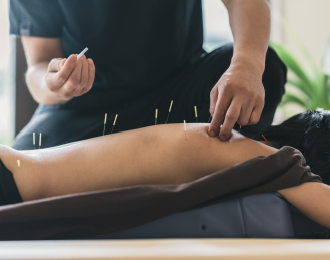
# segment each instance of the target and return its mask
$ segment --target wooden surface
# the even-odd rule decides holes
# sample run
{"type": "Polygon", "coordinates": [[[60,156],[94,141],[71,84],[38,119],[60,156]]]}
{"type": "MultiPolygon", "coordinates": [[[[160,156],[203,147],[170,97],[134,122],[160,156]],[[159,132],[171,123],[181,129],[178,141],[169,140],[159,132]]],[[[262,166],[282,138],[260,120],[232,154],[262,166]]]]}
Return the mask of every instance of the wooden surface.
{"type": "Polygon", "coordinates": [[[330,241],[326,240],[286,240],[264,239],[184,239],[176,240],[170,239],[168,240],[87,240],[65,241],[31,241],[9,242],[0,242],[0,259],[122,259],[156,259],[160,260],[167,259],[270,259],[330,259],[330,241]]]}

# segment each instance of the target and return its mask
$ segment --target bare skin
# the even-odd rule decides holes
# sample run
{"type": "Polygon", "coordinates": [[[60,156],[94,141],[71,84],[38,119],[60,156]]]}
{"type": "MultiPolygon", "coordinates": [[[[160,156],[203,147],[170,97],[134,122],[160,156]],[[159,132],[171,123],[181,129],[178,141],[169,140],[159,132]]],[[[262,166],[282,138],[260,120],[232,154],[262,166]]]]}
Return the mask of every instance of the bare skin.
{"type": "Polygon", "coordinates": [[[251,1],[241,0],[222,0],[228,11],[230,26],[233,34],[234,42],[234,51],[230,66],[215,85],[210,94],[210,112],[212,116],[212,120],[208,130],[209,135],[213,137],[219,136],[220,140],[225,141],[230,137],[233,128],[236,122],[242,126],[255,124],[259,121],[264,104],[264,99],[265,93],[262,81],[262,75],[264,71],[266,54],[269,42],[270,32],[270,9],[266,0],[255,0],[251,1]]]}
{"type": "Polygon", "coordinates": [[[22,41],[28,65],[28,69],[26,75],[26,80],[29,90],[36,102],[46,105],[52,105],[63,104],[69,101],[74,97],[80,96],[86,93],[92,88],[95,77],[95,65],[91,59],[87,59],[84,54],[78,61],[76,54],[72,55],[66,59],[62,49],[62,42],[60,38],[47,38],[23,36],[22,41]]]}
{"type": "MultiPolygon", "coordinates": [[[[244,137],[234,130],[228,142],[223,142],[216,138],[209,137],[207,133],[208,124],[187,124],[187,131],[184,130],[183,124],[169,124],[152,126],[74,143],[58,147],[33,151],[17,151],[5,146],[0,146],[0,158],[8,169],[12,172],[23,201],[27,201],[56,196],[77,193],[144,184],[177,184],[189,182],[217,171],[259,156],[268,156],[277,152],[278,150],[265,144],[244,137]],[[16,166],[19,159],[21,166],[16,166]]],[[[306,183],[299,186],[278,191],[292,204],[313,220],[325,226],[330,228],[330,209],[327,202],[327,197],[330,197],[330,187],[324,184],[316,183],[306,183]]]]}

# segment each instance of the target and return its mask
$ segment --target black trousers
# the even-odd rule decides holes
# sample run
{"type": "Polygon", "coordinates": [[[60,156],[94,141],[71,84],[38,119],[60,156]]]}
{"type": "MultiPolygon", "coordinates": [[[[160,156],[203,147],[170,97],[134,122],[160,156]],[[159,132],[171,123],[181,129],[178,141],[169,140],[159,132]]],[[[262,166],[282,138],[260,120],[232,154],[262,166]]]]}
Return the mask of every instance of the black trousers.
{"type": "MultiPolygon", "coordinates": [[[[163,124],[167,117],[171,100],[174,100],[168,123],[172,123],[195,122],[194,106],[197,106],[198,122],[207,122],[209,118],[210,91],[230,65],[233,52],[233,44],[227,44],[209,53],[203,55],[198,61],[179,72],[173,77],[156,88],[141,92],[138,96],[129,99],[121,105],[94,109],[85,109],[65,108],[65,106],[56,106],[46,109],[38,108],[30,121],[16,138],[13,148],[20,150],[34,149],[32,132],[36,132],[36,149],[39,144],[39,133],[42,134],[41,148],[51,147],[67,143],[101,136],[103,132],[104,114],[107,113],[106,135],[111,132],[115,115],[119,114],[114,129],[114,133],[125,130],[147,126],[155,124],[155,109],[158,109],[158,124],[163,124]]],[[[263,127],[272,123],[275,111],[284,93],[284,85],[286,81],[286,68],[273,49],[269,48],[267,54],[265,71],[263,75],[263,82],[265,89],[265,105],[259,123],[255,125],[242,127],[241,133],[248,137],[252,137],[260,132],[263,127]]],[[[237,123],[234,129],[238,129],[237,123]]]]}

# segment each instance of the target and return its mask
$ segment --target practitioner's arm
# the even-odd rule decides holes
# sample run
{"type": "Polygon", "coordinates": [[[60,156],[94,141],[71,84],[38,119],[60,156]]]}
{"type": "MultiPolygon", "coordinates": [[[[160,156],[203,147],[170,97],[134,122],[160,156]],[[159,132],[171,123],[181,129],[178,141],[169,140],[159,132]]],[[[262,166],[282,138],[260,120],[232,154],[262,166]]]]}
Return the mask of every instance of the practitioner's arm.
{"type": "Polygon", "coordinates": [[[230,26],[232,30],[234,41],[234,51],[230,66],[213,88],[210,94],[210,112],[212,116],[212,120],[209,129],[210,136],[218,136],[223,141],[227,140],[236,122],[243,126],[258,123],[264,104],[264,99],[265,93],[262,78],[265,66],[265,60],[270,34],[270,9],[266,0],[254,0],[250,1],[242,0],[222,0],[228,11],[230,26]]]}
{"type": "Polygon", "coordinates": [[[309,183],[305,183],[301,185],[294,187],[278,191],[282,195],[294,206],[300,211],[308,217],[320,224],[330,229],[330,206],[329,202],[330,196],[330,186],[320,183],[315,183],[311,182],[309,183]]]}
{"type": "Polygon", "coordinates": [[[187,124],[187,130],[185,131],[182,124],[169,124],[143,128],[97,138],[54,149],[44,150],[32,154],[21,152],[8,148],[2,148],[7,151],[0,152],[0,157],[5,165],[12,173],[23,200],[30,200],[61,195],[144,184],[176,184],[188,182],[233,165],[260,156],[267,156],[276,152],[276,149],[246,138],[234,132],[230,140],[225,143],[216,138],[212,138],[207,135],[208,124],[187,124]],[[19,158],[21,167],[16,166],[19,158]]]}

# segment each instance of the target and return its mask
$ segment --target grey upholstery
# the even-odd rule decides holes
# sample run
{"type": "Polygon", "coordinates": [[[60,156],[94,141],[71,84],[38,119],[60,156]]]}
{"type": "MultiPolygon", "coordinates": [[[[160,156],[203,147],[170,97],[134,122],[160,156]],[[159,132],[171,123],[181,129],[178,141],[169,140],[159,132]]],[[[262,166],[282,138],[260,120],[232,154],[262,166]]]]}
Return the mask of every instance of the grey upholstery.
{"type": "Polygon", "coordinates": [[[291,217],[288,204],[280,194],[276,193],[265,193],[245,197],[238,199],[201,208],[174,214],[152,222],[130,229],[101,236],[93,238],[102,239],[146,238],[247,238],[293,238],[294,234],[291,217]]]}

